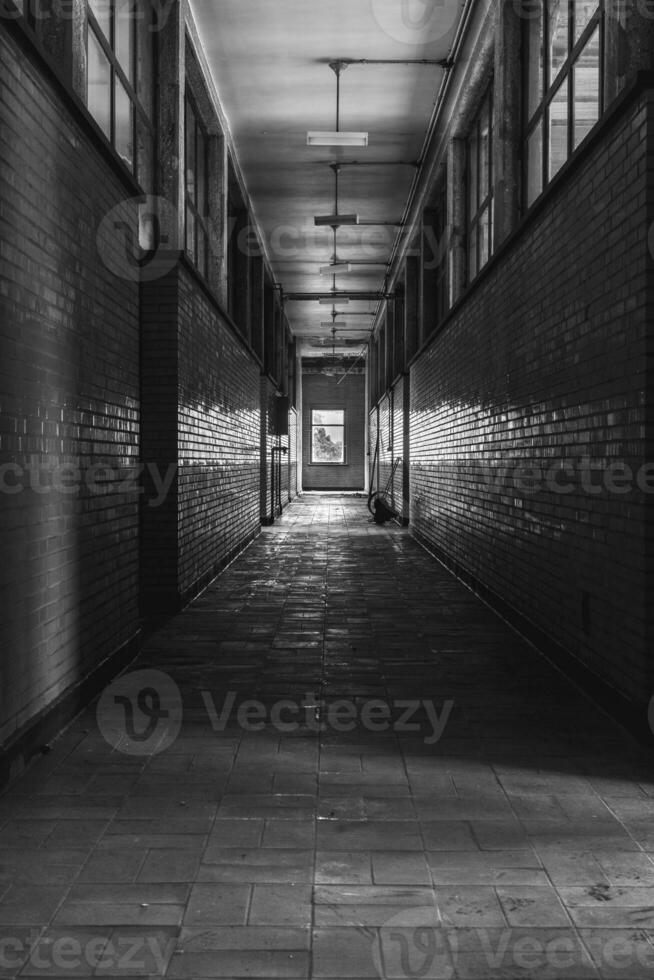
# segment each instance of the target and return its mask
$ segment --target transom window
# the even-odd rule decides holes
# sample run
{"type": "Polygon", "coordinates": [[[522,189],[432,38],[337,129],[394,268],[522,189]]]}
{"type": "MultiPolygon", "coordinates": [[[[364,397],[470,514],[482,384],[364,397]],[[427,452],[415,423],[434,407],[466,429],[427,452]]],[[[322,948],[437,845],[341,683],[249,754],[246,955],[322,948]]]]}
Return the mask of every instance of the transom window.
{"type": "Polygon", "coordinates": [[[151,85],[151,65],[147,46],[151,44],[151,33],[145,43],[137,43],[137,29],[148,32],[150,27],[142,12],[138,10],[133,0],[88,0],[87,76],[87,107],[106,136],[130,170],[137,172],[138,144],[142,144],[140,158],[144,163],[150,155],[150,148],[143,145],[151,143],[153,131],[149,117],[140,95],[145,86],[151,85]]]}
{"type": "Polygon", "coordinates": [[[322,464],[345,464],[345,410],[311,409],[311,462],[322,464]]]}
{"type": "Polygon", "coordinates": [[[525,100],[525,143],[524,147],[526,202],[528,207],[537,198],[599,119],[603,110],[603,0],[529,0],[529,10],[525,10],[524,44],[525,100]]]}
{"type": "Polygon", "coordinates": [[[493,231],[493,169],[492,164],[493,142],[492,120],[493,114],[493,95],[491,86],[485,96],[471,128],[467,146],[468,206],[467,210],[468,218],[468,280],[472,280],[488,261],[492,251],[493,231]]]}
{"type": "Polygon", "coordinates": [[[185,196],[186,252],[200,273],[206,278],[208,274],[209,248],[209,239],[207,223],[208,191],[208,146],[207,135],[191,97],[187,93],[185,115],[185,196]]]}

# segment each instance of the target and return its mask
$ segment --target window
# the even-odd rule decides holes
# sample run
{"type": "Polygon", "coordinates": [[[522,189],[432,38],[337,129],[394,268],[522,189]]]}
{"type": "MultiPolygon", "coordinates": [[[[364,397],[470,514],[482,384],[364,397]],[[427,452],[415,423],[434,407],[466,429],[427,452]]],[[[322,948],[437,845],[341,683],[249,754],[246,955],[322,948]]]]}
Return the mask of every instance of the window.
{"type": "Polygon", "coordinates": [[[186,252],[204,278],[208,278],[209,242],[207,212],[207,203],[208,199],[207,186],[208,165],[207,156],[208,146],[206,133],[191,98],[187,94],[185,116],[185,206],[186,252]]]}
{"type": "Polygon", "coordinates": [[[603,0],[539,0],[525,17],[523,48],[525,85],[525,136],[524,149],[526,203],[529,207],[560,169],[598,120],[603,110],[603,0]]]}
{"type": "Polygon", "coordinates": [[[345,464],[345,410],[335,410],[311,409],[311,462],[321,464],[345,464]]]}
{"type": "Polygon", "coordinates": [[[88,0],[87,76],[87,107],[106,136],[129,169],[140,177],[139,171],[148,170],[152,154],[153,128],[149,118],[150,100],[148,93],[152,85],[152,64],[151,59],[152,35],[142,11],[137,11],[134,0],[88,0]]]}
{"type": "Polygon", "coordinates": [[[493,107],[492,86],[485,95],[478,113],[472,125],[467,145],[468,205],[467,239],[468,243],[468,280],[472,281],[487,262],[492,252],[493,228],[493,170],[492,166],[493,138],[492,125],[493,107]]]}

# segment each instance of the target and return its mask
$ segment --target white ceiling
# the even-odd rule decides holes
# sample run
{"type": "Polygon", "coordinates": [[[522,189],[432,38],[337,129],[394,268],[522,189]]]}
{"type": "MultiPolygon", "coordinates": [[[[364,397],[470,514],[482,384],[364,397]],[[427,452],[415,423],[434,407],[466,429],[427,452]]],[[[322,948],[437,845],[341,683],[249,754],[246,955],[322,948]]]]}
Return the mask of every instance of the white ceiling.
{"type": "MultiPolygon", "coordinates": [[[[338,149],[306,146],[307,130],[335,130],[336,77],[328,62],[351,59],[436,60],[448,57],[464,4],[462,0],[190,0],[202,46],[232,133],[238,159],[275,276],[286,294],[330,291],[333,278],[319,275],[319,267],[330,263],[333,253],[333,230],[314,227],[314,215],[334,212],[334,175],[328,164],[358,161],[366,166],[343,166],[339,179],[339,211],[358,213],[360,221],[399,221],[403,215],[435,101],[444,71],[437,65],[350,65],[341,73],[341,129],[369,132],[368,148],[338,149]]],[[[378,262],[337,278],[337,289],[378,293],[383,287],[384,273],[398,228],[383,226],[342,227],[337,234],[338,259],[378,262]]],[[[331,308],[314,301],[286,301],[286,310],[292,330],[306,353],[332,352],[331,329],[320,324],[331,320],[331,308]]],[[[376,311],[377,301],[358,301],[336,307],[347,326],[336,333],[337,352],[361,349],[373,324],[371,316],[351,315],[376,311]]]]}

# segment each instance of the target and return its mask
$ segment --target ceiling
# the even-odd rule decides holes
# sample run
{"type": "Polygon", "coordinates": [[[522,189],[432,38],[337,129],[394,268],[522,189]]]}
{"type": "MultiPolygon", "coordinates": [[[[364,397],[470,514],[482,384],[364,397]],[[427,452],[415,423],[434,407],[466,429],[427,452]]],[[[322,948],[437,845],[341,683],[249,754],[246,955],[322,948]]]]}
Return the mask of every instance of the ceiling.
{"type": "Polygon", "coordinates": [[[442,60],[450,54],[464,0],[190,0],[198,34],[228,121],[241,171],[275,276],[286,296],[286,313],[303,354],[331,354],[334,340],[337,354],[362,350],[380,301],[374,298],[335,304],[340,324],[334,339],[330,327],[332,306],[289,298],[296,294],[330,292],[334,279],[318,272],[334,258],[334,233],[330,227],[316,228],[313,216],[334,213],[335,175],[329,164],[339,163],[339,213],[358,213],[360,225],[337,229],[337,259],[355,261],[354,271],[337,277],[336,289],[377,294],[383,290],[385,269],[399,231],[395,225],[403,216],[444,71],[439,65],[348,65],[340,75],[340,129],[369,132],[369,145],[364,148],[307,147],[307,130],[336,130],[336,75],[328,63],[341,60],[442,60]],[[361,222],[391,222],[377,225],[361,222]]]}

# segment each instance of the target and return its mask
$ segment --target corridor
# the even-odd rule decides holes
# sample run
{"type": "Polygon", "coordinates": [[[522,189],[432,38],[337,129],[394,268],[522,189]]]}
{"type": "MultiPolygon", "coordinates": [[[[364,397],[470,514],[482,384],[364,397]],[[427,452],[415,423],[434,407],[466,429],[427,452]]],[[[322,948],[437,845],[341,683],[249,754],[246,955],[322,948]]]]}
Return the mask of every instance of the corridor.
{"type": "Polygon", "coordinates": [[[306,494],[298,498],[187,607],[150,635],[136,660],[0,798],[0,976],[251,978],[532,978],[619,977],[631,980],[654,975],[654,765],[652,758],[397,525],[372,524],[364,495],[306,494]]]}

